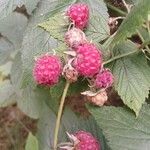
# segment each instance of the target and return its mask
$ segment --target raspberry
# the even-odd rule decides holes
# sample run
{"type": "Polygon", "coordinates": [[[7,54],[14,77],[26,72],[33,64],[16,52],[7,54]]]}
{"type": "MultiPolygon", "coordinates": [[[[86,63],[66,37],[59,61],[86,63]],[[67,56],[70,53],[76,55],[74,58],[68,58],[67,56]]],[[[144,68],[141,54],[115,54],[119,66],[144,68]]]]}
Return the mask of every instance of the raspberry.
{"type": "Polygon", "coordinates": [[[74,134],[74,135],[79,141],[75,146],[75,150],[101,150],[100,144],[95,137],[93,137],[91,133],[83,131],[79,131],[74,134]]]}
{"type": "Polygon", "coordinates": [[[90,102],[98,106],[103,106],[104,104],[108,99],[108,97],[106,91],[104,91],[106,90],[102,91],[96,95],[94,96],[90,96],[92,97],[88,96],[89,103],[90,102]]]}
{"type": "Polygon", "coordinates": [[[75,28],[74,28],[70,30],[65,34],[65,40],[68,46],[74,48],[75,48],[79,45],[85,43],[87,41],[86,38],[85,34],[79,29],[75,28]]]}
{"type": "Polygon", "coordinates": [[[79,3],[71,5],[67,11],[66,15],[68,16],[71,21],[75,24],[75,27],[82,29],[87,26],[89,18],[89,9],[87,5],[82,3],[79,3]]]}
{"type": "Polygon", "coordinates": [[[77,55],[74,62],[74,65],[76,69],[79,73],[79,74],[84,76],[87,77],[92,77],[97,73],[98,73],[101,68],[102,64],[102,55],[101,53],[95,45],[90,43],[87,43],[83,44],[77,47],[76,51],[77,53],[77,55]]]}
{"type": "Polygon", "coordinates": [[[104,69],[103,71],[98,74],[97,74],[95,82],[95,86],[98,88],[107,88],[111,86],[113,84],[114,78],[112,74],[109,69],[104,69]]]}
{"type": "Polygon", "coordinates": [[[33,71],[33,76],[35,80],[37,83],[38,84],[42,85],[51,86],[57,83],[61,74],[62,68],[61,62],[59,58],[57,56],[49,55],[44,55],[42,56],[41,56],[36,60],[33,71]]]}

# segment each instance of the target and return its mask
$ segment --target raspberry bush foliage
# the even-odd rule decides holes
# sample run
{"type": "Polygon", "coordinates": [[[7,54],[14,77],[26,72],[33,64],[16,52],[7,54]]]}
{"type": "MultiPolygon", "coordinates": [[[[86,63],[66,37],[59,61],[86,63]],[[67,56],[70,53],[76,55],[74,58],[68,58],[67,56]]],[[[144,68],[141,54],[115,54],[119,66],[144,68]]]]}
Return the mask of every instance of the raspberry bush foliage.
{"type": "Polygon", "coordinates": [[[9,105],[15,104],[27,115],[32,118],[37,120],[38,129],[36,134],[29,133],[26,143],[25,150],[96,150],[148,150],[150,146],[149,124],[150,118],[149,94],[150,86],[150,4],[149,0],[122,0],[120,3],[115,0],[21,0],[0,0],[0,106],[5,107],[9,105]]]}

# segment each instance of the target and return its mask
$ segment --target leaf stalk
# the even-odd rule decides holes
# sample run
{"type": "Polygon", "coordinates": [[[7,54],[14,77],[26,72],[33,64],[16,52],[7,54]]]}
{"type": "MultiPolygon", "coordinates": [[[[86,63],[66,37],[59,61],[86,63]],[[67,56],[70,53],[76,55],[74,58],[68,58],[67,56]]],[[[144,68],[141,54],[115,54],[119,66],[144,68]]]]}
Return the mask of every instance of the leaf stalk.
{"type": "Polygon", "coordinates": [[[134,51],[127,53],[116,56],[112,58],[107,61],[106,61],[102,64],[104,65],[108,64],[118,59],[121,59],[122,58],[136,53],[140,51],[135,50],[137,51],[134,51]]]}

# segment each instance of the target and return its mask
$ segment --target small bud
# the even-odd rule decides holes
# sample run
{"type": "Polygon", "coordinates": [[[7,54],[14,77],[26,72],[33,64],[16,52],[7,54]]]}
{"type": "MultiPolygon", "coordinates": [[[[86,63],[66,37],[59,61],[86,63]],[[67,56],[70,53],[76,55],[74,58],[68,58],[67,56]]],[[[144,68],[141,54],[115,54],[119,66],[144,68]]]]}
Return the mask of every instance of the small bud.
{"type": "Polygon", "coordinates": [[[71,83],[76,82],[78,78],[78,73],[76,69],[72,67],[71,62],[72,64],[73,59],[69,61],[68,62],[64,67],[63,70],[63,75],[65,78],[67,80],[71,83]]]}
{"type": "Polygon", "coordinates": [[[79,29],[75,28],[72,28],[72,29],[68,31],[65,35],[65,40],[68,46],[72,48],[75,48],[79,45],[87,42],[86,37],[84,33],[85,32],[83,32],[79,29]]]}

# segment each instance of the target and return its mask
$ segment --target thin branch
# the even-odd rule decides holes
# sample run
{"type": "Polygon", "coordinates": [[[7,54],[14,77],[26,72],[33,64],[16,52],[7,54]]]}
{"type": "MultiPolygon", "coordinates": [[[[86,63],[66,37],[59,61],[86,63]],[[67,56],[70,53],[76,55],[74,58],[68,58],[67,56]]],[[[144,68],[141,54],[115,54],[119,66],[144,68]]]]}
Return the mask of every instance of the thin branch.
{"type": "Polygon", "coordinates": [[[108,8],[109,8],[119,13],[120,15],[125,16],[127,15],[127,13],[118,8],[114,6],[109,3],[107,3],[108,8]]]}
{"type": "Polygon", "coordinates": [[[116,56],[112,58],[107,61],[106,61],[102,64],[104,65],[108,64],[118,59],[131,55],[139,52],[140,51],[135,50],[137,51],[134,51],[120,55],[116,56]]]}
{"type": "Polygon", "coordinates": [[[123,3],[126,8],[128,13],[130,12],[130,10],[129,5],[124,1],[126,0],[122,0],[123,3]]]}
{"type": "MultiPolygon", "coordinates": [[[[145,40],[139,31],[138,29],[137,32],[137,33],[143,43],[145,43],[145,40]]],[[[146,45],[145,47],[150,54],[150,48],[146,45]]]]}
{"type": "Polygon", "coordinates": [[[59,131],[61,118],[63,110],[64,104],[68,89],[70,85],[70,84],[67,80],[66,83],[63,93],[63,94],[61,98],[60,104],[57,117],[55,129],[54,136],[54,150],[57,150],[58,137],[58,133],[59,131]]]}

